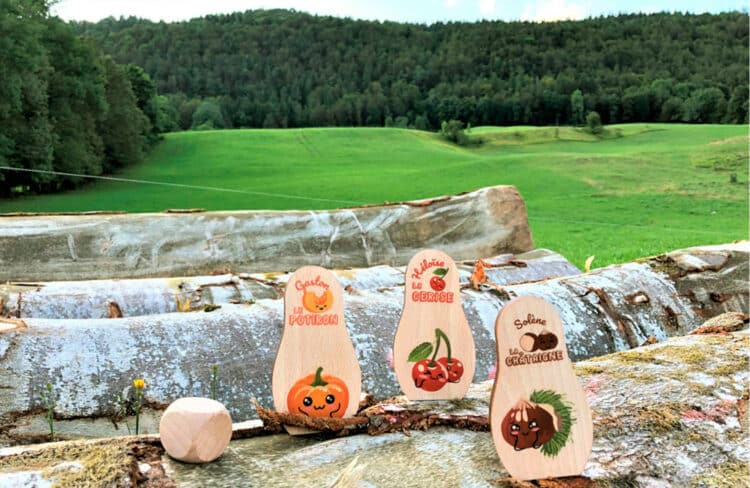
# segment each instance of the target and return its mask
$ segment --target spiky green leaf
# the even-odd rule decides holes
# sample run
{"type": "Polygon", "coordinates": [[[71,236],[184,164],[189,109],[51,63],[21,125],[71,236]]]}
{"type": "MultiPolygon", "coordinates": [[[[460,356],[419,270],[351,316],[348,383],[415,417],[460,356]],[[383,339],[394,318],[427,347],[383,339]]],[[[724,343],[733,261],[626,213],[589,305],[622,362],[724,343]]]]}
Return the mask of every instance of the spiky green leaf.
{"type": "Polygon", "coordinates": [[[551,405],[559,417],[560,423],[560,428],[549,441],[541,446],[540,450],[545,456],[552,457],[557,456],[562,448],[568,443],[572,426],[576,422],[572,410],[572,405],[564,400],[563,396],[550,390],[535,390],[529,398],[532,403],[551,405]]]}

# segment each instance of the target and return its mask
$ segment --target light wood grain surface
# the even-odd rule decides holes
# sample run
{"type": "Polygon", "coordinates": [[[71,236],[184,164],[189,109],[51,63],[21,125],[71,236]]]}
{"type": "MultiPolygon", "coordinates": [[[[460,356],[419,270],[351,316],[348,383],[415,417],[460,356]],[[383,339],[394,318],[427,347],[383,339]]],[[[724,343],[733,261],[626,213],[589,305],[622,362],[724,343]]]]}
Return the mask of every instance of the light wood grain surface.
{"type": "Polygon", "coordinates": [[[561,318],[552,305],[541,299],[527,296],[514,299],[503,308],[496,321],[498,368],[491,402],[490,417],[493,440],[502,463],[512,477],[522,480],[539,479],[577,475],[582,472],[590,454],[592,443],[591,413],[584,392],[575,375],[568,356],[561,318]],[[565,437],[566,425],[569,424],[569,434],[565,437]]]}
{"type": "Polygon", "coordinates": [[[475,349],[473,337],[462,307],[459,283],[459,273],[453,260],[445,253],[435,250],[424,250],[415,255],[408,264],[405,276],[405,298],[404,307],[395,336],[393,349],[394,369],[403,392],[410,400],[462,398],[466,393],[473,378],[475,369],[475,349]],[[422,361],[410,361],[409,357],[420,344],[423,352],[429,350],[431,354],[416,354],[422,361]],[[438,349],[436,329],[442,332],[438,349]],[[450,362],[446,342],[450,343],[450,362]],[[462,368],[462,372],[458,378],[455,374],[462,368]]]}
{"type": "MultiPolygon", "coordinates": [[[[349,336],[345,322],[342,289],[336,277],[328,270],[315,266],[306,266],[299,269],[289,278],[284,299],[284,327],[273,370],[272,391],[276,411],[327,417],[351,417],[357,412],[361,389],[361,374],[357,356],[349,336]],[[316,382],[316,374],[321,367],[319,378],[316,382]]],[[[288,427],[290,433],[305,433],[304,429],[288,427]]]]}

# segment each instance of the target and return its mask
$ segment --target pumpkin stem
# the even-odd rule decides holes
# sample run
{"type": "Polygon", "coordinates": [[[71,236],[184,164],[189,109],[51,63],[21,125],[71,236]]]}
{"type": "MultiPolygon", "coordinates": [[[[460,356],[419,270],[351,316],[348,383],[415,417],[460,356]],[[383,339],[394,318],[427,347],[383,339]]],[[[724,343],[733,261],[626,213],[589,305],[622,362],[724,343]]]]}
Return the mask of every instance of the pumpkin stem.
{"type": "Polygon", "coordinates": [[[321,375],[323,368],[324,367],[318,367],[315,374],[315,378],[313,382],[309,386],[316,387],[321,386],[325,386],[329,383],[327,382],[326,382],[322,379],[321,375]]]}

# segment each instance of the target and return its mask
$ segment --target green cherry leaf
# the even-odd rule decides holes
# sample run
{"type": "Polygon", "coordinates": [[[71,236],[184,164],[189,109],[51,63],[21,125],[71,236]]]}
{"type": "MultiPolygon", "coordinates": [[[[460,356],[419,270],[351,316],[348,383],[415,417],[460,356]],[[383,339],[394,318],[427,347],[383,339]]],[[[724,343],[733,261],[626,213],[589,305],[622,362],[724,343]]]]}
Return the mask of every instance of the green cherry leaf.
{"type": "Polygon", "coordinates": [[[417,362],[422,360],[427,359],[432,352],[433,347],[430,342],[424,342],[415,347],[411,352],[408,357],[408,362],[417,362]]]}
{"type": "Polygon", "coordinates": [[[443,277],[448,273],[448,268],[438,268],[434,270],[433,274],[438,276],[443,277]]]}

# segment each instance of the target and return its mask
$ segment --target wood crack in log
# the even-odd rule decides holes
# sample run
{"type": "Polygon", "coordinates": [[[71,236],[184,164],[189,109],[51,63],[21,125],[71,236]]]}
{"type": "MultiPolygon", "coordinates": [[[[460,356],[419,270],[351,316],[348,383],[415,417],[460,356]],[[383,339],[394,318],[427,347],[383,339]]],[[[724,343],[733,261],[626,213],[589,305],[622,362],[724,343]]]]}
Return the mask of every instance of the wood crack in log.
{"type": "Polygon", "coordinates": [[[240,279],[246,279],[261,284],[270,288],[277,294],[277,299],[283,298],[285,291],[285,286],[275,281],[269,280],[265,280],[261,278],[250,276],[245,277],[240,279]]]}
{"type": "Polygon", "coordinates": [[[19,319],[21,318],[23,301],[23,296],[22,292],[19,292],[15,310],[9,310],[7,314],[7,318],[14,318],[19,319]]]}
{"type": "Polygon", "coordinates": [[[667,332],[675,332],[679,330],[679,322],[678,317],[674,310],[670,306],[665,306],[664,309],[666,315],[665,326],[670,329],[672,329],[667,332]]]}
{"type": "Polygon", "coordinates": [[[634,333],[632,328],[627,326],[625,322],[626,320],[632,324],[631,320],[618,312],[616,306],[612,301],[612,300],[603,289],[594,287],[588,287],[588,292],[592,292],[598,297],[599,303],[598,302],[599,307],[615,324],[618,330],[625,339],[630,348],[639,347],[639,342],[634,333]]]}
{"type": "Polygon", "coordinates": [[[750,321],[750,315],[739,312],[726,312],[707,321],[701,326],[689,333],[690,335],[711,334],[718,334],[727,335],[731,332],[740,330],[747,326],[750,321]]]}
{"type": "Polygon", "coordinates": [[[107,304],[108,306],[108,310],[107,314],[108,318],[112,319],[117,318],[123,318],[124,316],[121,308],[117,302],[113,300],[108,300],[107,304]]]}
{"type": "MultiPolygon", "coordinates": [[[[234,289],[234,291],[238,297],[241,297],[241,292],[237,282],[233,279],[229,279],[229,280],[222,282],[202,284],[195,289],[194,294],[197,298],[197,302],[203,303],[203,293],[207,288],[210,294],[210,289],[216,287],[222,288],[226,287],[230,287],[234,289]]],[[[209,312],[221,307],[212,303],[210,304],[203,304],[203,310],[209,312]],[[207,310],[206,307],[212,308],[211,310],[207,310]]]]}
{"type": "Polygon", "coordinates": [[[646,260],[651,267],[656,271],[661,272],[667,275],[673,280],[687,276],[687,275],[709,271],[717,272],[722,270],[727,264],[732,256],[732,252],[705,252],[695,251],[689,254],[679,254],[671,253],[655,256],[646,260]]]}

